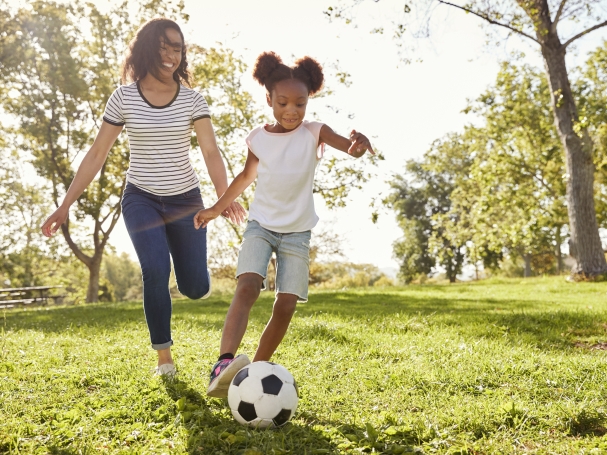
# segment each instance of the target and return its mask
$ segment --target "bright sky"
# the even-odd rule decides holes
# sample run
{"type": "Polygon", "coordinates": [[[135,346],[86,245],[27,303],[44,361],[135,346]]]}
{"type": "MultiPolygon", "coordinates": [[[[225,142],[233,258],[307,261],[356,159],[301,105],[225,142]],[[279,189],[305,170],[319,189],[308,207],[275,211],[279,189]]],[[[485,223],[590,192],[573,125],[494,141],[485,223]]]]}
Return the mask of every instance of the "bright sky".
{"type": "MultiPolygon", "coordinates": [[[[399,64],[396,46],[389,35],[372,35],[367,32],[376,25],[385,25],[388,31],[390,22],[401,14],[403,1],[385,0],[376,3],[368,0],[357,10],[358,26],[328,22],[323,13],[336,0],[307,0],[303,2],[287,2],[283,0],[229,0],[215,1],[185,0],[186,8],[191,21],[183,27],[186,40],[207,47],[213,46],[220,42],[233,49],[251,66],[261,52],[271,50],[281,55],[287,64],[304,55],[310,55],[326,65],[338,60],[341,69],[351,74],[352,85],[348,88],[329,83],[337,92],[329,102],[341,110],[336,114],[323,106],[328,103],[323,99],[312,100],[309,109],[319,113],[320,119],[345,136],[353,127],[373,138],[371,143],[387,157],[379,169],[377,179],[367,184],[364,190],[352,193],[352,200],[345,209],[330,211],[317,199],[317,209],[322,223],[328,224],[343,237],[348,260],[361,263],[371,263],[381,267],[398,267],[392,257],[392,243],[401,235],[392,213],[382,213],[376,226],[371,222],[369,205],[373,197],[385,195],[393,173],[402,171],[407,160],[421,157],[433,141],[452,131],[457,131],[474,119],[461,113],[468,99],[474,99],[494,82],[499,63],[515,50],[525,51],[530,62],[542,67],[537,47],[513,36],[501,47],[486,47],[486,36],[479,19],[443,5],[435,11],[431,39],[419,41],[419,48],[411,55],[423,59],[421,63],[399,64]]],[[[602,29],[579,41],[577,48],[569,50],[568,65],[572,68],[582,63],[587,53],[607,38],[607,29],[602,29]]],[[[135,254],[122,222],[113,233],[110,243],[120,250],[135,254]]],[[[264,105],[265,92],[251,78],[244,78],[243,85],[264,105]]],[[[94,0],[102,8],[114,0],[94,0]]]]}

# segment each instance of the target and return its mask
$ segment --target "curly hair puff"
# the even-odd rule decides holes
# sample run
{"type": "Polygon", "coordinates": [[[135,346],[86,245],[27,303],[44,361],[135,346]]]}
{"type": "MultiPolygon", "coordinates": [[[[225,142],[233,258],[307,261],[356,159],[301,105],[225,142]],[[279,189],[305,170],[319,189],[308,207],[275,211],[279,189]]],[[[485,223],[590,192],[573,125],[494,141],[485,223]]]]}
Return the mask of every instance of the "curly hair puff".
{"type": "Polygon", "coordinates": [[[309,94],[313,95],[321,89],[323,84],[324,78],[322,67],[315,59],[307,56],[296,61],[294,67],[290,67],[284,64],[279,56],[273,52],[264,52],[257,58],[252,76],[271,93],[272,90],[276,83],[286,79],[297,79],[304,83],[308,89],[309,94]]]}

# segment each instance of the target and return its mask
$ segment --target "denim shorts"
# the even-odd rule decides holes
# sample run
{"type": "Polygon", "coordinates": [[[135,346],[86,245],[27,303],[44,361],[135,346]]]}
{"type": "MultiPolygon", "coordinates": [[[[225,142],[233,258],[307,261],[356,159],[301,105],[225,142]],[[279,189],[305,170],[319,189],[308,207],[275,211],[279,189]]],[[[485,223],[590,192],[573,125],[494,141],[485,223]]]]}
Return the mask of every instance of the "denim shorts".
{"type": "Polygon", "coordinates": [[[236,278],[245,273],[256,273],[264,278],[264,290],[268,266],[273,251],[276,255],[276,293],[284,293],[297,295],[299,302],[306,302],[308,295],[309,271],[309,256],[311,231],[291,233],[279,233],[268,230],[259,225],[258,221],[250,220],[244,233],[244,239],[239,251],[236,278]]]}

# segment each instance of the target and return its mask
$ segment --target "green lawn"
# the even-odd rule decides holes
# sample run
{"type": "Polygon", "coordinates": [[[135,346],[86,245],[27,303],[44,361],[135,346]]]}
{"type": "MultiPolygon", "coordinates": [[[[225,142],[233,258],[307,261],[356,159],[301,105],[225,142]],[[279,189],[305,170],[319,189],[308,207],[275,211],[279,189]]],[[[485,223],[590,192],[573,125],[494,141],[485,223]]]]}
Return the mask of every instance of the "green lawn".
{"type": "MultiPolygon", "coordinates": [[[[167,384],[151,375],[155,352],[149,349],[141,302],[79,306],[5,312],[0,347],[0,453],[54,453],[58,454],[139,453],[269,454],[400,453],[484,454],[488,453],[587,454],[607,453],[607,361],[605,350],[607,346],[607,283],[568,283],[561,277],[430,286],[311,293],[309,302],[300,306],[286,339],[273,359],[293,372],[300,386],[299,409],[294,419],[281,430],[263,431],[246,430],[234,421],[225,401],[206,398],[207,373],[216,358],[223,320],[231,296],[175,302],[173,322],[174,352],[179,372],[177,382],[167,384]]],[[[254,310],[242,350],[251,356],[271,310],[272,294],[264,293],[254,310]]]]}

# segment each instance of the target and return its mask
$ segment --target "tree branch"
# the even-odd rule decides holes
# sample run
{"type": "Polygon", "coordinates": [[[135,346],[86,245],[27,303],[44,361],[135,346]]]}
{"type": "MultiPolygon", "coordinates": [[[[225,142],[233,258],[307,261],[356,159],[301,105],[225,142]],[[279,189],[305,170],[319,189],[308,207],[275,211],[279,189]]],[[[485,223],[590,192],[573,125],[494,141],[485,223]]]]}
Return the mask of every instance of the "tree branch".
{"type": "Polygon", "coordinates": [[[464,7],[442,0],[437,0],[442,4],[455,7],[464,11],[472,14],[494,25],[497,25],[508,29],[520,35],[530,39],[539,44],[541,44],[538,40],[530,35],[507,24],[500,23],[481,13],[472,10],[466,7],[464,7]]]}
{"type": "Polygon", "coordinates": [[[111,223],[107,230],[105,231],[102,230],[103,236],[101,243],[101,251],[105,248],[110,235],[117,223],[120,217],[121,213],[121,205],[120,201],[111,209],[114,211],[111,223]]]}
{"type": "Polygon", "coordinates": [[[558,10],[554,19],[551,26],[551,32],[554,33],[556,32],[557,26],[563,12],[565,4],[567,3],[567,0],[562,0],[558,10]]]}
{"type": "Polygon", "coordinates": [[[71,237],[69,230],[69,217],[61,226],[62,233],[68,245],[76,257],[88,267],[90,265],[92,258],[84,253],[76,244],[71,237]]]}
{"type": "Polygon", "coordinates": [[[593,31],[602,27],[607,26],[607,21],[598,24],[578,34],[571,38],[562,45],[563,49],[566,49],[567,46],[579,38],[593,31]]]}

